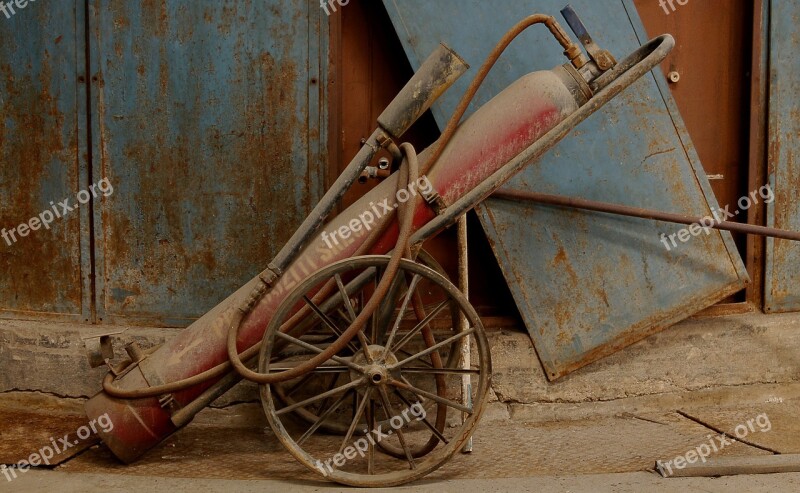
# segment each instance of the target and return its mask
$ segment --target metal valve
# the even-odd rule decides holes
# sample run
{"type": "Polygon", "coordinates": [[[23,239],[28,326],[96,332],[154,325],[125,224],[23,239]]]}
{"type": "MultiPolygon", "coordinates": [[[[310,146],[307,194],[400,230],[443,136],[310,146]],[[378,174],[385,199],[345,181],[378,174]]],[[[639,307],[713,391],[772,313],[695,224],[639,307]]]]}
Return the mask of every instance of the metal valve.
{"type": "Polygon", "coordinates": [[[382,179],[388,177],[391,173],[391,161],[387,158],[383,157],[379,159],[377,166],[367,166],[358,178],[359,183],[364,184],[370,179],[382,179]]]}

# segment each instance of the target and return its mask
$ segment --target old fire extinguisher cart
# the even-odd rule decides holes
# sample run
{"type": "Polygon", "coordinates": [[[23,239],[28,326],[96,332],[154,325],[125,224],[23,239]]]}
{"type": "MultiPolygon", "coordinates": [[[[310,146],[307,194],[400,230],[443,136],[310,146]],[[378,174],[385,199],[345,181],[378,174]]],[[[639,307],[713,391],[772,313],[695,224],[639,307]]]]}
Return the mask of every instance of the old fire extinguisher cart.
{"type": "Polygon", "coordinates": [[[573,43],[553,17],[535,14],[519,22],[503,38],[480,69],[439,140],[418,156],[410,144],[397,144],[405,132],[468,67],[456,54],[442,44],[377,120],[378,128],[284,247],[262,273],[164,345],[145,352],[133,343],[125,347],[131,359],[118,367],[110,363],[108,352],[96,354],[95,362],[110,367],[101,392],[87,402],[86,411],[92,419],[107,413],[115,426],[100,437],[118,458],[130,463],[189,422],[195,414],[244,378],[259,383],[264,410],[277,439],[304,465],[331,480],[357,486],[392,486],[419,479],[445,463],[470,438],[486,403],[491,377],[491,359],[483,326],[474,308],[420,244],[450,225],[568,134],[575,126],[661,62],[675,44],[668,34],[654,39],[620,62],[598,46],[569,6],[562,13],[581,43],[573,43]],[[538,23],[546,27],[565,52],[565,65],[523,76],[461,123],[468,104],[500,54],[524,30],[538,23]],[[363,174],[386,174],[397,170],[350,207],[325,224],[343,194],[363,174]],[[381,148],[389,151],[394,161],[388,171],[368,166],[381,148]]]}

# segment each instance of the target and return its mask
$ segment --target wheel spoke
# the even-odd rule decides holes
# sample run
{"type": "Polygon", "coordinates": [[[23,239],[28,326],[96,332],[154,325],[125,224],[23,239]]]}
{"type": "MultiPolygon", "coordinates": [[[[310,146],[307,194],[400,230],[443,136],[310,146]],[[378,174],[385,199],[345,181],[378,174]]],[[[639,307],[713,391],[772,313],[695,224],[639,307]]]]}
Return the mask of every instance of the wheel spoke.
{"type": "Polygon", "coordinates": [[[420,367],[405,367],[400,370],[404,373],[415,373],[438,374],[453,374],[457,375],[476,374],[480,373],[480,369],[471,369],[449,368],[438,368],[420,367]]]}
{"type": "MultiPolygon", "coordinates": [[[[331,383],[327,386],[327,391],[330,391],[334,389],[339,379],[339,375],[333,375],[335,376],[331,379],[331,383]]],[[[330,397],[328,397],[321,403],[318,409],[321,411],[321,410],[325,409],[330,397]]]]}
{"type": "Polygon", "coordinates": [[[370,399],[372,387],[367,387],[361,402],[360,402],[356,411],[355,411],[353,419],[338,452],[340,455],[352,439],[353,434],[364,411],[367,403],[370,399]]]}
{"type": "MultiPolygon", "coordinates": [[[[328,316],[312,301],[307,296],[303,296],[303,298],[306,303],[334,334],[338,337],[342,337],[342,332],[328,316]]],[[[359,350],[352,342],[348,342],[347,346],[349,347],[354,354],[359,350]]]]}
{"type": "MultiPolygon", "coordinates": [[[[413,458],[413,455],[409,449],[402,429],[402,424],[400,428],[395,429],[396,434],[400,442],[410,466],[412,469],[416,469],[416,464],[413,458]]],[[[379,386],[380,397],[383,403],[384,409],[384,413],[390,422],[393,417],[391,414],[391,404],[387,392],[383,386],[379,386]]]]}
{"type": "MultiPolygon", "coordinates": [[[[368,474],[372,475],[376,472],[374,470],[375,450],[375,444],[371,438],[372,437],[368,437],[368,474]]],[[[371,430],[375,429],[375,405],[374,401],[370,401],[368,410],[367,423],[368,421],[367,434],[372,433],[371,430]]]]}
{"type": "Polygon", "coordinates": [[[417,274],[415,274],[412,279],[394,324],[387,340],[384,346],[385,346],[382,358],[385,359],[393,342],[406,311],[409,303],[413,295],[421,276],[417,274]]]}
{"type": "Polygon", "coordinates": [[[314,423],[297,441],[298,445],[302,445],[302,443],[316,431],[327,419],[344,401],[347,398],[349,391],[344,393],[335,401],[333,405],[322,414],[318,418],[314,423]]]}
{"type": "Polygon", "coordinates": [[[456,409],[471,415],[473,412],[472,408],[467,407],[453,401],[423,390],[416,387],[410,384],[393,379],[389,379],[389,384],[401,389],[409,391],[415,394],[456,409]]]}
{"type": "MultiPolygon", "coordinates": [[[[349,323],[353,323],[356,318],[356,314],[346,290],[340,275],[337,273],[335,276],[336,283],[346,306],[349,316],[349,323]]],[[[369,341],[364,333],[363,328],[358,331],[357,336],[362,346],[364,355],[367,363],[372,363],[373,361],[371,356],[367,348],[370,344],[369,341]]]]}
{"type": "MultiPolygon", "coordinates": [[[[419,402],[423,403],[423,407],[427,410],[429,410],[429,400],[422,396],[414,394],[409,391],[414,396],[419,400],[419,402]]],[[[400,380],[409,387],[413,387],[413,385],[405,376],[401,375],[400,380]]],[[[399,392],[399,389],[396,390],[399,392]]]]}
{"type": "MultiPolygon", "coordinates": [[[[378,335],[378,315],[379,309],[375,309],[371,317],[371,340],[375,342],[379,342],[378,335]]],[[[374,285],[373,289],[376,289],[379,284],[381,276],[381,268],[376,266],[375,273],[375,278],[374,285]]],[[[362,300],[362,309],[363,311],[364,301],[366,300],[362,300]]],[[[364,296],[364,292],[362,291],[362,296],[364,296]]]]}
{"type": "Polygon", "coordinates": [[[299,402],[292,404],[277,411],[276,414],[280,415],[308,405],[315,402],[348,390],[356,387],[365,383],[364,379],[362,378],[339,387],[299,402]]]}
{"type": "MultiPolygon", "coordinates": [[[[323,350],[313,345],[300,340],[282,332],[276,332],[276,337],[281,338],[315,353],[319,354],[323,352],[323,350]]],[[[334,355],[330,359],[358,372],[363,372],[363,369],[358,365],[346,359],[334,355]]]]}
{"type": "Polygon", "coordinates": [[[303,384],[307,383],[310,379],[314,377],[313,373],[310,372],[302,377],[301,377],[299,381],[295,383],[286,391],[285,396],[289,397],[303,386],[303,384]]]}
{"type": "Polygon", "coordinates": [[[390,367],[390,370],[399,368],[408,363],[434,352],[441,348],[450,344],[462,338],[475,332],[476,328],[472,327],[469,329],[459,333],[426,349],[395,364],[390,367]]]}
{"type": "Polygon", "coordinates": [[[334,275],[336,283],[343,299],[344,304],[350,317],[350,322],[356,319],[356,314],[351,302],[349,295],[347,293],[340,275],[338,273],[334,275]]]}
{"type": "MultiPolygon", "coordinates": [[[[325,365],[313,369],[303,377],[305,379],[317,374],[346,373],[350,371],[350,368],[346,366],[325,365]]],[[[297,367],[293,366],[281,367],[276,366],[271,368],[270,366],[269,373],[274,373],[292,370],[297,367]]],[[[294,384],[292,387],[292,394],[296,389],[294,384]]]]}
{"type": "Polygon", "coordinates": [[[430,313],[410,331],[391,349],[393,352],[397,352],[406,344],[436,316],[440,313],[443,308],[448,304],[449,300],[444,300],[430,313]]]}
{"type": "MultiPolygon", "coordinates": [[[[445,444],[449,443],[445,436],[428,421],[427,417],[423,417],[422,420],[425,425],[445,444]]],[[[401,394],[399,390],[395,388],[393,391],[404,404],[409,408],[410,408],[414,405],[409,401],[401,394]]]]}
{"type": "MultiPolygon", "coordinates": [[[[429,368],[433,368],[433,365],[427,361],[423,359],[419,359],[419,363],[423,364],[427,367],[429,368]]],[[[397,353],[401,353],[409,357],[414,356],[413,354],[405,350],[401,350],[397,353]]]]}
{"type": "MultiPolygon", "coordinates": [[[[362,328],[356,335],[362,347],[366,347],[370,345],[370,343],[368,339],[364,333],[362,328]]],[[[337,312],[343,319],[348,320],[351,324],[353,320],[349,320],[348,315],[339,308],[337,312]]],[[[365,350],[365,354],[368,362],[372,362],[371,356],[365,350]]]]}

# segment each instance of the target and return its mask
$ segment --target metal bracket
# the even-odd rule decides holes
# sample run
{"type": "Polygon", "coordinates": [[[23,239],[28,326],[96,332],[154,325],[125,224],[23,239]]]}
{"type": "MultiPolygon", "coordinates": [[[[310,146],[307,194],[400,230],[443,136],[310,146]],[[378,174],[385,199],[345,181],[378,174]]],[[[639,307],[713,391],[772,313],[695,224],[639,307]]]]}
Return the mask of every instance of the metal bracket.
{"type": "Polygon", "coordinates": [[[426,203],[428,204],[437,215],[442,215],[447,208],[447,205],[445,201],[436,190],[431,187],[431,191],[426,194],[426,193],[421,192],[421,194],[426,203]]]}
{"type": "Polygon", "coordinates": [[[91,368],[97,368],[101,366],[106,365],[115,377],[121,372],[110,363],[114,356],[112,336],[122,334],[125,330],[118,330],[104,333],[82,338],[87,357],[91,368]]]}
{"type": "MultiPolygon", "coordinates": [[[[161,377],[156,373],[149,370],[146,365],[141,365],[148,356],[135,341],[126,345],[125,349],[132,361],[132,366],[138,367],[142,376],[150,387],[160,386],[165,383],[161,377]]],[[[171,415],[182,409],[180,405],[174,398],[173,394],[163,394],[158,397],[158,401],[161,408],[168,410],[171,415]]]]}

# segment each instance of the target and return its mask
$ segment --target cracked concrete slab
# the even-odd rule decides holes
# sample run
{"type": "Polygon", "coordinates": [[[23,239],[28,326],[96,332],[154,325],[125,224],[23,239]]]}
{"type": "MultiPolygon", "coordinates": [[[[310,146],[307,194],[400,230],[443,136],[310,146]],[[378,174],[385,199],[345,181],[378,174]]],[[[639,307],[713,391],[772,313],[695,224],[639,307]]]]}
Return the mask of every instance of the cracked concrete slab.
{"type": "Polygon", "coordinates": [[[723,432],[732,437],[739,437],[746,443],[782,454],[800,454],[800,399],[788,400],[778,397],[773,400],[757,404],[747,404],[731,405],[723,407],[706,407],[688,406],[682,411],[687,415],[711,428],[723,432]]]}

